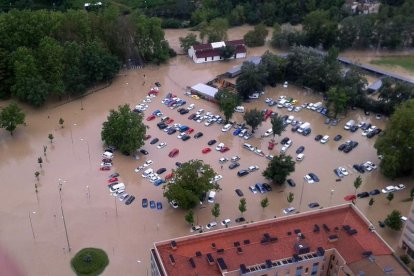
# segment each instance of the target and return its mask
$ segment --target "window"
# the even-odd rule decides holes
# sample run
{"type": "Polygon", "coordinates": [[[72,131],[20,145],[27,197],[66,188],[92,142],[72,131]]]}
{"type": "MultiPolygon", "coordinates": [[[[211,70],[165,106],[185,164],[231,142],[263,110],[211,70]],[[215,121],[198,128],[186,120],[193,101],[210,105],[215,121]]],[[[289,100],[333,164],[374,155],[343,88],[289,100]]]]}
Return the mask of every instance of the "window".
{"type": "Polygon", "coordinates": [[[312,276],[317,274],[319,265],[318,261],[316,264],[315,262],[312,266],[312,270],[311,274],[312,276]]]}
{"type": "Polygon", "coordinates": [[[305,269],[305,273],[308,273],[309,269],[307,266],[305,269]]]}
{"type": "Polygon", "coordinates": [[[207,61],[207,57],[205,57],[205,61],[207,61]]]}
{"type": "Polygon", "coordinates": [[[296,275],[297,276],[301,276],[302,274],[303,267],[301,266],[300,266],[298,267],[297,267],[295,276],[296,275]]]}

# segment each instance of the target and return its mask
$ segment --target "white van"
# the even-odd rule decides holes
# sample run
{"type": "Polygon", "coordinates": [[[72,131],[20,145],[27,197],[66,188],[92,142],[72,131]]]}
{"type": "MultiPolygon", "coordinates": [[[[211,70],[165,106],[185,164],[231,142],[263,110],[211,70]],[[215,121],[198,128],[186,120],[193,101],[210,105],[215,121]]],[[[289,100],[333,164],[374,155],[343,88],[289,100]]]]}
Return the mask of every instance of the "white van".
{"type": "Polygon", "coordinates": [[[296,160],[298,161],[302,161],[304,159],[304,155],[305,154],[301,153],[297,155],[296,160]]]}
{"type": "Polygon", "coordinates": [[[105,151],[102,156],[105,158],[107,158],[112,159],[113,157],[113,153],[106,151],[105,151]]]}
{"type": "Polygon", "coordinates": [[[118,184],[111,186],[110,185],[110,189],[109,187],[111,193],[113,193],[119,190],[125,190],[125,186],[124,183],[118,183],[118,184]]]}
{"type": "Polygon", "coordinates": [[[145,171],[144,172],[142,175],[142,177],[146,178],[147,177],[152,173],[153,173],[153,169],[151,168],[150,168],[145,171]]]}
{"type": "Polygon", "coordinates": [[[310,127],[310,123],[308,122],[306,122],[302,124],[297,131],[299,133],[301,133],[306,129],[310,127]]]}
{"type": "Polygon", "coordinates": [[[268,129],[264,134],[265,137],[267,137],[273,134],[273,130],[272,129],[268,129]]]}
{"type": "Polygon", "coordinates": [[[347,130],[348,130],[355,125],[355,121],[354,120],[350,120],[345,124],[344,129],[347,130]]]}
{"type": "Polygon", "coordinates": [[[216,146],[215,150],[216,148],[216,151],[219,151],[224,147],[224,143],[220,143],[216,146]]]}
{"type": "Polygon", "coordinates": [[[223,132],[226,132],[231,129],[232,125],[233,124],[226,124],[222,129],[223,132]]]}
{"type": "Polygon", "coordinates": [[[325,144],[329,141],[329,137],[330,136],[327,135],[323,136],[323,137],[320,141],[320,143],[325,144]]]}
{"type": "Polygon", "coordinates": [[[314,106],[311,106],[311,110],[315,111],[320,107],[322,106],[322,102],[318,102],[312,105],[314,106]]]}
{"type": "Polygon", "coordinates": [[[210,203],[214,203],[215,199],[216,192],[214,191],[210,191],[208,197],[208,202],[210,203]]]}
{"type": "Polygon", "coordinates": [[[244,113],[245,112],[245,108],[242,106],[237,106],[234,110],[235,112],[244,113]]]}

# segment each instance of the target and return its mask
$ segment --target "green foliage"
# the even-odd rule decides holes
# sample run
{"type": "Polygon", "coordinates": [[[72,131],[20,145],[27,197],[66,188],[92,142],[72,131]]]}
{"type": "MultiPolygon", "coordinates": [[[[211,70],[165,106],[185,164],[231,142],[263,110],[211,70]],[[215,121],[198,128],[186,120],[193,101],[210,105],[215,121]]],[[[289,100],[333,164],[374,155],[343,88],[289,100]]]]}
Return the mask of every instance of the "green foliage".
{"type": "Polygon", "coordinates": [[[294,193],[290,192],[289,193],[287,197],[287,200],[290,205],[294,200],[294,193]]]}
{"type": "Polygon", "coordinates": [[[242,99],[248,99],[248,97],[257,91],[262,91],[266,82],[268,73],[266,72],[266,68],[262,65],[257,66],[251,62],[244,62],[241,68],[241,72],[239,76],[236,81],[236,88],[239,94],[242,99]]]}
{"type": "Polygon", "coordinates": [[[197,40],[197,36],[193,33],[189,33],[184,37],[180,37],[179,39],[180,43],[180,47],[182,48],[185,53],[187,53],[191,46],[197,45],[201,43],[198,41],[197,40]]]}
{"type": "Polygon", "coordinates": [[[38,171],[37,170],[34,174],[37,180],[39,180],[40,172],[38,171]]]}
{"type": "Polygon", "coordinates": [[[64,119],[62,118],[59,119],[59,123],[61,126],[61,128],[64,128],[64,124],[63,126],[64,122],[64,119]]]}
{"type": "Polygon", "coordinates": [[[334,115],[333,116],[335,119],[339,113],[340,114],[346,111],[348,105],[349,97],[345,90],[345,89],[340,88],[336,87],[332,87],[327,91],[328,103],[330,110],[333,110],[334,115]]]}
{"type": "Polygon", "coordinates": [[[106,122],[103,123],[103,127],[101,133],[101,139],[108,145],[117,147],[122,152],[134,153],[139,148],[144,145],[144,139],[146,132],[146,127],[142,121],[142,115],[135,113],[131,111],[129,105],[126,104],[122,106],[118,106],[118,111],[111,110],[106,122]]]}
{"type": "Polygon", "coordinates": [[[206,38],[208,43],[215,42],[217,42],[227,40],[228,21],[224,18],[215,18],[208,23],[204,23],[200,31],[200,37],[203,42],[205,37],[206,38]]]}
{"type": "Polygon", "coordinates": [[[237,5],[230,13],[228,17],[229,23],[232,26],[238,26],[244,24],[246,20],[244,6],[240,5],[237,5]]]}
{"type": "Polygon", "coordinates": [[[245,213],[247,209],[246,199],[245,198],[241,198],[239,204],[239,208],[238,206],[240,213],[241,211],[241,215],[243,215],[244,211],[245,213]]]}
{"type": "Polygon", "coordinates": [[[379,65],[394,66],[399,66],[409,71],[414,72],[414,56],[386,56],[380,58],[376,60],[371,61],[370,63],[379,65]]]}
{"type": "Polygon", "coordinates": [[[402,255],[401,254],[400,259],[403,263],[407,265],[411,262],[409,257],[406,255],[402,255]]]}
{"type": "Polygon", "coordinates": [[[50,133],[49,135],[48,133],[48,139],[49,139],[52,144],[53,142],[54,137],[53,134],[50,133]]]}
{"type": "Polygon", "coordinates": [[[43,160],[42,157],[38,157],[38,160],[37,160],[40,167],[41,169],[42,167],[43,160]]]}
{"type": "Polygon", "coordinates": [[[359,175],[354,181],[353,184],[355,189],[355,193],[362,184],[362,179],[359,175]]]}
{"type": "Polygon", "coordinates": [[[260,126],[263,121],[263,116],[261,112],[255,108],[256,109],[251,109],[247,111],[246,112],[243,117],[243,118],[246,122],[247,125],[251,126],[252,130],[252,133],[254,133],[257,127],[260,126]]]}
{"type": "Polygon", "coordinates": [[[236,50],[237,49],[233,46],[231,45],[226,45],[226,46],[219,48],[220,56],[221,57],[225,60],[229,59],[235,56],[236,50]]]}
{"type": "Polygon", "coordinates": [[[272,130],[273,132],[273,138],[276,135],[280,136],[281,135],[284,130],[285,132],[286,126],[283,122],[283,120],[281,116],[276,116],[271,119],[272,130]]]}
{"type": "Polygon", "coordinates": [[[71,260],[71,265],[77,275],[97,275],[101,274],[109,263],[108,255],[103,250],[95,248],[84,248],[77,253],[71,260]]]}
{"type": "Polygon", "coordinates": [[[276,184],[281,185],[285,182],[287,178],[290,174],[291,173],[295,171],[295,162],[293,161],[291,156],[287,156],[281,155],[280,156],[276,156],[269,162],[268,166],[264,172],[262,174],[265,178],[271,181],[276,184]]]}
{"type": "Polygon", "coordinates": [[[414,135],[413,131],[414,119],[414,100],[409,100],[399,107],[394,113],[388,122],[385,130],[385,134],[377,139],[375,146],[379,155],[383,155],[385,157],[381,160],[380,167],[381,171],[384,175],[393,179],[398,177],[412,175],[414,171],[414,135]]]}
{"type": "Polygon", "coordinates": [[[11,136],[13,133],[17,126],[25,123],[25,115],[24,113],[17,104],[13,103],[11,103],[6,107],[1,110],[0,115],[0,128],[3,128],[10,132],[11,136]]]}
{"type": "Polygon", "coordinates": [[[269,201],[267,197],[263,198],[260,202],[260,204],[263,210],[269,206],[269,201]]]}
{"type": "Polygon", "coordinates": [[[397,210],[395,210],[391,212],[384,221],[385,224],[393,230],[398,231],[402,229],[403,224],[401,220],[401,213],[397,210]]]}
{"type": "Polygon", "coordinates": [[[280,27],[279,29],[279,26],[276,27],[273,32],[271,41],[270,43],[272,47],[276,48],[287,49],[292,46],[296,45],[300,45],[304,44],[306,38],[304,32],[299,31],[297,30],[289,24],[280,27]]]}
{"type": "Polygon", "coordinates": [[[168,182],[164,187],[164,196],[170,201],[175,200],[180,207],[186,210],[196,207],[202,197],[202,195],[210,190],[214,190],[216,191],[220,190],[220,186],[216,182],[210,183],[210,180],[215,176],[215,172],[208,164],[204,164],[202,160],[190,160],[174,171],[175,177],[175,183],[168,182]]]}
{"type": "Polygon", "coordinates": [[[268,34],[268,30],[267,30],[265,25],[263,24],[259,24],[254,27],[254,29],[245,34],[244,38],[245,42],[248,47],[255,47],[262,46],[265,44],[265,40],[268,34]]]}
{"type": "Polygon", "coordinates": [[[326,49],[333,45],[335,41],[338,24],[334,21],[330,19],[330,15],[327,11],[317,10],[309,13],[304,19],[303,24],[303,28],[306,34],[308,46],[318,47],[321,44],[326,49]]]}
{"type": "Polygon", "coordinates": [[[191,225],[193,226],[194,224],[194,212],[191,208],[185,216],[185,221],[191,225]]]}
{"type": "Polygon", "coordinates": [[[390,194],[389,192],[386,198],[387,199],[389,203],[394,199],[394,195],[391,191],[390,194]]]}
{"type": "Polygon", "coordinates": [[[262,55],[261,64],[261,65],[267,73],[266,76],[266,83],[271,86],[275,87],[277,82],[283,82],[285,77],[286,65],[286,59],[277,56],[267,51],[266,53],[262,55]]]}
{"type": "Polygon", "coordinates": [[[224,89],[225,90],[221,90],[217,93],[216,93],[215,97],[219,102],[219,106],[221,111],[223,111],[225,118],[226,122],[228,122],[231,118],[234,113],[234,108],[240,105],[240,99],[238,95],[234,93],[224,89]]]}
{"type": "Polygon", "coordinates": [[[219,203],[215,203],[212,208],[211,211],[212,215],[215,219],[216,222],[217,219],[220,215],[220,205],[219,203]]]}
{"type": "Polygon", "coordinates": [[[414,86],[403,82],[395,81],[389,78],[383,79],[383,83],[379,91],[378,97],[381,103],[385,105],[384,108],[384,112],[387,114],[392,114],[396,108],[402,103],[410,99],[414,99],[414,86]]]}
{"type": "Polygon", "coordinates": [[[368,205],[371,206],[373,205],[375,201],[374,198],[371,197],[369,201],[368,205]]]}

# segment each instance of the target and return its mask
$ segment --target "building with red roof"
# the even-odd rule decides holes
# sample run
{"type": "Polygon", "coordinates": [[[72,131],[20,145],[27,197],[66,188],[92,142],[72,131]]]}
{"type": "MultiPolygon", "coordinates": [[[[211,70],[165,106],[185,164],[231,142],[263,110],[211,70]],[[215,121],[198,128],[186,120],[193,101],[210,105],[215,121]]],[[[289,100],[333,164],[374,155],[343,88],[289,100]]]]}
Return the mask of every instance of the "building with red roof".
{"type": "Polygon", "coordinates": [[[188,52],[189,57],[192,58],[195,63],[202,63],[216,61],[223,60],[223,58],[220,53],[221,53],[221,48],[228,46],[233,46],[235,49],[235,53],[232,59],[237,58],[245,58],[247,52],[243,38],[239,40],[227,41],[216,42],[191,46],[188,52]]]}
{"type": "Polygon", "coordinates": [[[280,276],[291,275],[410,275],[409,271],[394,254],[392,248],[379,236],[374,227],[364,215],[352,204],[346,204],[267,220],[254,223],[250,223],[222,229],[154,243],[154,247],[151,251],[151,263],[152,275],[184,276],[189,275],[275,275],[280,276]]]}

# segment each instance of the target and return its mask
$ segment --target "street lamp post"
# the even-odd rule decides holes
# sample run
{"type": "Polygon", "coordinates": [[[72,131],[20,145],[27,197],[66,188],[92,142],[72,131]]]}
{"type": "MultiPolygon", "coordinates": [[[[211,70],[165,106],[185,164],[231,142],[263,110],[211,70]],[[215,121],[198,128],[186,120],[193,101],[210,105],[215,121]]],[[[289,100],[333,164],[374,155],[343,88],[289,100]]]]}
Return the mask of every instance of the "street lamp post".
{"type": "Polygon", "coordinates": [[[116,212],[116,216],[118,216],[118,212],[117,207],[116,197],[114,197],[114,200],[116,212]]]}
{"type": "Polygon", "coordinates": [[[60,204],[62,217],[65,231],[65,232],[67,243],[69,253],[71,250],[70,243],[69,241],[67,228],[64,214],[62,200],[61,196],[61,192],[63,184],[63,182],[67,182],[65,181],[62,182],[62,179],[59,179],[59,190],[60,204]]]}
{"type": "Polygon", "coordinates": [[[303,180],[302,188],[301,193],[299,206],[299,210],[300,212],[302,201],[303,195],[305,184],[305,180],[303,180]]]}
{"type": "Polygon", "coordinates": [[[85,139],[82,138],[79,140],[84,141],[85,141],[87,145],[88,153],[89,163],[91,168],[91,162],[90,153],[90,149],[88,141],[85,139]]]}
{"type": "Polygon", "coordinates": [[[330,201],[329,206],[331,206],[332,198],[333,195],[335,191],[332,189],[330,193],[330,201]]]}
{"type": "Polygon", "coordinates": [[[30,224],[33,237],[34,241],[36,239],[35,236],[35,235],[32,222],[31,217],[31,213],[36,214],[36,212],[32,211],[34,212],[30,212],[28,213],[30,224]]]}

